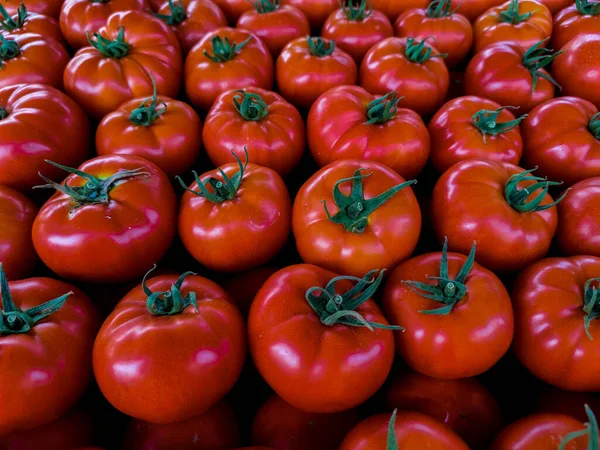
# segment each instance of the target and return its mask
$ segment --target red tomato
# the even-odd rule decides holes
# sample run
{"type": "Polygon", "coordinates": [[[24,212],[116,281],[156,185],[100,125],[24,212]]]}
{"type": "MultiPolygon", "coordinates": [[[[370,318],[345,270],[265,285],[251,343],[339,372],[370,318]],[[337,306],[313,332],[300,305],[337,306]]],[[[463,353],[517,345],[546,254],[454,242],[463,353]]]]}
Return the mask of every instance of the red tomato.
{"type": "Polygon", "coordinates": [[[519,125],[526,115],[522,115],[517,120],[507,107],[481,97],[471,96],[457,98],[448,102],[434,115],[429,124],[429,133],[431,137],[431,160],[438,172],[442,173],[458,162],[470,159],[483,159],[518,164],[521,158],[523,146],[519,125]]]}
{"type": "Polygon", "coordinates": [[[547,192],[548,187],[561,184],[531,175],[532,170],[525,170],[512,164],[485,160],[466,160],[453,166],[445,172],[435,185],[432,200],[432,214],[435,230],[439,240],[449,239],[451,251],[467,254],[475,241],[478,245],[476,261],[493,271],[515,271],[523,269],[546,255],[557,227],[557,211],[552,207],[563,199],[564,195],[555,202],[547,192]]]}
{"type": "MultiPolygon", "coordinates": [[[[253,9],[252,3],[247,0],[212,0],[225,14],[228,21],[230,25],[234,26],[237,22],[240,16],[245,12],[249,11],[253,9]]],[[[158,1],[156,0],[150,0],[153,1],[158,1]]]]}
{"type": "Polygon", "coordinates": [[[576,0],[575,3],[561,10],[554,18],[552,38],[552,44],[554,48],[560,49],[568,42],[574,38],[584,34],[600,34],[600,4],[597,2],[590,2],[587,0],[576,0]]]}
{"type": "Polygon", "coordinates": [[[364,56],[371,47],[384,39],[393,36],[393,28],[388,18],[382,12],[372,9],[371,3],[366,0],[362,0],[355,6],[351,1],[347,4],[341,3],[341,7],[330,14],[323,26],[321,34],[325,39],[333,40],[338,47],[352,56],[357,64],[360,64],[364,56]]]}
{"type": "Polygon", "coordinates": [[[84,108],[92,117],[99,119],[118,108],[121,104],[133,98],[152,95],[154,79],[159,94],[175,98],[180,90],[182,61],[180,47],[174,32],[162,21],[143,11],[130,10],[114,13],[109,17],[105,27],[91,37],[90,46],[78,50],[65,69],[64,80],[66,92],[84,108]]]}
{"type": "Polygon", "coordinates": [[[39,426],[51,422],[67,412],[81,396],[90,381],[91,369],[91,351],[97,327],[97,316],[90,299],[73,286],[51,278],[31,278],[8,283],[0,262],[0,283],[2,306],[0,313],[0,352],[3,356],[0,365],[0,396],[3,406],[0,412],[0,435],[39,426]]]}
{"type": "Polygon", "coordinates": [[[307,131],[309,148],[315,160],[321,167],[341,159],[360,159],[377,161],[389,167],[406,179],[415,178],[423,169],[429,156],[430,140],[427,129],[419,115],[409,109],[397,107],[401,104],[401,99],[393,92],[377,99],[359,86],[342,86],[330,90],[323,94],[312,107],[307,118],[307,131]]]}
{"type": "Polygon", "coordinates": [[[27,191],[40,182],[38,171],[50,177],[58,177],[63,171],[44,162],[47,159],[66,165],[77,165],[86,159],[90,145],[90,126],[86,115],[76,103],[60,91],[49,86],[28,83],[0,88],[0,176],[0,183],[22,191],[27,191]]]}
{"type": "Polygon", "coordinates": [[[410,9],[426,8],[430,0],[400,0],[402,1],[394,0],[372,0],[373,9],[383,12],[389,19],[393,23],[401,14],[410,9]]]}
{"type": "Polygon", "coordinates": [[[435,48],[427,44],[425,39],[419,42],[411,38],[401,38],[393,37],[384,40],[372,47],[365,56],[360,67],[360,85],[374,95],[383,95],[395,90],[399,96],[403,96],[403,106],[413,110],[423,116],[433,114],[442,104],[449,89],[449,73],[442,57],[435,48]]]}
{"type": "Polygon", "coordinates": [[[245,30],[229,28],[221,28],[205,35],[203,39],[191,49],[185,62],[185,89],[191,103],[197,108],[205,111],[209,110],[219,95],[227,91],[252,87],[257,87],[268,90],[272,88],[273,82],[273,60],[266,46],[259,38],[245,30]]]}
{"type": "Polygon", "coordinates": [[[305,133],[303,120],[298,111],[278,94],[258,88],[247,88],[242,90],[224,92],[216,100],[208,114],[202,136],[206,151],[213,164],[217,167],[230,162],[235,162],[237,157],[242,158],[246,147],[251,161],[255,164],[270,168],[285,177],[299,162],[305,149],[305,133]]]}
{"type": "Polygon", "coordinates": [[[461,14],[457,14],[456,10],[452,10],[450,0],[434,0],[425,8],[410,9],[401,14],[395,22],[395,34],[399,37],[410,37],[420,40],[424,40],[430,37],[434,38],[436,48],[442,53],[446,54],[445,63],[450,68],[454,67],[463,61],[469,52],[473,41],[473,31],[469,20],[461,14]]]}
{"type": "Polygon", "coordinates": [[[277,272],[266,282],[258,293],[251,307],[248,324],[250,349],[257,368],[265,380],[283,400],[304,411],[316,413],[332,413],[354,408],[372,396],[381,386],[389,373],[394,357],[394,338],[385,318],[371,296],[381,281],[382,271],[377,278],[372,270],[359,281],[353,277],[342,277],[313,265],[302,264],[290,266],[277,272]]]}
{"type": "Polygon", "coordinates": [[[247,317],[252,303],[257,293],[269,277],[279,270],[272,267],[261,267],[240,274],[229,279],[225,286],[227,292],[233,300],[235,304],[245,317],[247,317]]]}
{"type": "Polygon", "coordinates": [[[328,41],[321,38],[303,37],[290,42],[283,50],[276,62],[276,80],[281,95],[297,107],[306,109],[310,108],[320,95],[332,88],[344,85],[353,85],[357,83],[357,68],[356,64],[350,55],[337,47],[334,41],[328,41]]]}
{"type": "Polygon", "coordinates": [[[457,0],[452,0],[451,5],[452,9],[457,10],[459,7],[458,12],[468,18],[473,23],[476,19],[490,8],[501,4],[506,0],[463,0],[465,1],[457,0]]]}
{"type": "Polygon", "coordinates": [[[417,181],[406,181],[391,169],[377,162],[362,160],[338,160],[319,170],[301,187],[294,202],[292,225],[298,251],[303,261],[337,272],[359,277],[376,267],[391,269],[410,256],[415,249],[420,233],[421,215],[418,203],[410,186],[417,181]]]}
{"type": "Polygon", "coordinates": [[[600,175],[600,116],[596,107],[590,102],[574,97],[560,97],[544,103],[532,110],[529,116],[521,125],[522,134],[525,148],[524,159],[527,167],[539,167],[540,173],[558,181],[562,181],[569,185],[588,178],[600,175]]]}
{"type": "Polygon", "coordinates": [[[536,0],[540,3],[546,6],[549,10],[552,15],[555,15],[563,9],[569,6],[573,3],[573,0],[536,0]]]}
{"type": "Polygon", "coordinates": [[[63,38],[59,24],[57,20],[51,17],[36,13],[32,13],[27,10],[24,3],[21,3],[16,13],[12,16],[7,12],[4,6],[0,5],[0,13],[3,19],[0,23],[0,32],[6,37],[31,33],[37,34],[55,39],[58,42],[63,42],[63,38]]]}
{"type": "Polygon", "coordinates": [[[285,183],[276,172],[268,168],[248,163],[242,164],[238,158],[237,163],[230,163],[199,176],[194,171],[195,181],[188,188],[180,181],[186,190],[181,201],[179,216],[179,234],[188,252],[199,262],[210,269],[222,272],[237,272],[257,267],[269,261],[284,245],[289,235],[291,222],[291,202],[285,183]]]}
{"type": "Polygon", "coordinates": [[[46,178],[47,187],[58,190],[41,209],[34,223],[32,233],[35,249],[44,263],[61,277],[101,283],[115,283],[128,281],[139,277],[164,255],[175,235],[176,215],[176,200],[174,192],[168,179],[160,169],[152,163],[139,157],[113,155],[97,157],[86,162],[77,169],[62,168],[71,173],[61,185],[46,178]]]}
{"type": "MultiPolygon", "coordinates": [[[[27,9],[32,12],[58,19],[60,13],[60,9],[62,4],[62,0],[27,0],[27,9]]],[[[23,0],[4,0],[3,5],[7,12],[11,15],[17,14],[23,0]]]]}
{"type": "Polygon", "coordinates": [[[282,0],[283,5],[290,5],[295,7],[302,11],[309,21],[310,25],[313,30],[320,30],[329,15],[339,7],[339,0],[282,0]]]}

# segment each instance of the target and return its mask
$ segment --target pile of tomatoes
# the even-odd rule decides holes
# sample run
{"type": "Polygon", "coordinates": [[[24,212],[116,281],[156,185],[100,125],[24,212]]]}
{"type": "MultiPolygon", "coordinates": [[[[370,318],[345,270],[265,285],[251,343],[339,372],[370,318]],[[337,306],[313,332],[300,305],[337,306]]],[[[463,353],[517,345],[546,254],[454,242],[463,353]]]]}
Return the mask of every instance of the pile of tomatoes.
{"type": "Polygon", "coordinates": [[[176,0],[5,0],[0,11],[0,450],[76,449],[205,450],[255,449],[272,450],[598,450],[600,402],[600,171],[600,3],[585,0],[176,0]]]}

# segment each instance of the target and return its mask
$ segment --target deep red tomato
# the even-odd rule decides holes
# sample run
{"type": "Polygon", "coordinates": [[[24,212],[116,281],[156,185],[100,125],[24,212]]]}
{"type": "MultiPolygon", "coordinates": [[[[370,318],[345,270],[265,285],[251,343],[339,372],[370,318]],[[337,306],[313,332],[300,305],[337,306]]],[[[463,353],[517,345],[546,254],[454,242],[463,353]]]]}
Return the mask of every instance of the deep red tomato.
{"type": "Polygon", "coordinates": [[[442,53],[447,55],[444,61],[449,68],[453,68],[464,60],[469,52],[473,41],[473,31],[469,20],[463,15],[452,9],[450,0],[434,0],[425,8],[410,9],[401,14],[396,21],[394,26],[396,37],[410,37],[421,40],[431,37],[435,39],[435,47],[442,53]]]}
{"type": "Polygon", "coordinates": [[[357,64],[360,64],[364,56],[371,47],[382,40],[393,35],[393,28],[388,18],[381,12],[373,9],[368,0],[361,0],[356,5],[351,2],[347,4],[341,3],[340,8],[331,13],[324,24],[321,33],[324,38],[335,42],[338,47],[352,56],[357,64]]]}
{"type": "Polygon", "coordinates": [[[419,238],[421,223],[421,215],[418,203],[410,186],[417,181],[407,181],[388,167],[373,161],[349,159],[335,161],[316,172],[301,188],[294,201],[292,225],[298,251],[303,261],[340,273],[360,277],[373,268],[392,269],[412,254],[419,238]]]}
{"type": "Polygon", "coordinates": [[[335,42],[321,38],[301,37],[289,43],[283,50],[276,62],[276,78],[278,89],[282,96],[297,107],[306,109],[310,108],[320,95],[332,88],[344,85],[353,85],[357,84],[358,70],[356,64],[349,54],[336,47],[335,42]]]}
{"type": "Polygon", "coordinates": [[[264,266],[259,268],[248,271],[230,278],[225,285],[225,289],[232,299],[235,304],[246,318],[255,296],[262,286],[270,276],[274,274],[279,269],[264,266]]]}
{"type": "Polygon", "coordinates": [[[372,7],[376,10],[383,12],[389,19],[393,23],[401,14],[410,9],[422,8],[426,8],[430,0],[404,0],[400,1],[396,0],[372,0],[372,7]]]}
{"type": "Polygon", "coordinates": [[[431,160],[438,172],[442,173],[456,163],[469,159],[484,159],[518,164],[521,158],[523,143],[519,129],[519,125],[526,115],[522,115],[517,120],[510,110],[493,101],[484,98],[473,96],[466,96],[457,98],[448,102],[434,115],[429,124],[429,133],[431,137],[431,160]]]}
{"type": "Polygon", "coordinates": [[[575,4],[572,4],[561,10],[554,18],[552,37],[552,44],[554,48],[558,49],[562,48],[565,44],[574,38],[584,34],[600,34],[600,3],[596,2],[590,2],[587,0],[575,0],[575,4]]]}
{"type": "Polygon", "coordinates": [[[0,23],[0,32],[6,37],[17,35],[32,33],[55,39],[58,43],[64,41],[59,24],[57,20],[51,17],[40,14],[27,11],[25,4],[21,3],[16,13],[11,16],[1,4],[0,7],[0,13],[2,16],[0,23]]]}
{"type": "Polygon", "coordinates": [[[526,167],[538,167],[542,175],[558,181],[562,181],[569,185],[588,178],[600,175],[600,116],[597,109],[592,103],[576,97],[560,97],[544,103],[533,109],[526,120],[522,123],[521,128],[525,148],[524,159],[526,167]]]}
{"type": "Polygon", "coordinates": [[[383,273],[375,270],[366,274],[362,280],[339,275],[313,265],[301,264],[284,268],[269,278],[258,293],[251,307],[248,323],[250,349],[257,368],[265,380],[283,400],[304,411],[318,413],[332,413],[354,408],[369,398],[381,387],[389,372],[394,358],[394,338],[385,318],[371,297],[381,281],[383,273]]]}
{"type": "MultiPolygon", "coordinates": [[[[27,0],[27,9],[32,12],[58,19],[60,13],[60,9],[62,4],[62,0],[27,0]]],[[[17,14],[23,0],[4,0],[3,5],[9,14],[12,15],[17,14]]]]}
{"type": "Polygon", "coordinates": [[[393,37],[381,41],[370,49],[365,56],[360,67],[360,85],[374,95],[384,95],[392,91],[396,91],[398,95],[403,97],[403,106],[412,109],[422,116],[433,114],[443,103],[449,89],[449,73],[442,57],[434,47],[426,43],[426,39],[419,42],[412,38],[403,38],[393,37]]]}
{"type": "Polygon", "coordinates": [[[273,169],[283,176],[287,175],[299,162],[305,149],[305,133],[303,120],[299,112],[278,94],[258,88],[247,88],[242,90],[224,92],[216,100],[208,114],[202,136],[206,151],[213,164],[217,166],[236,161],[236,156],[243,159],[245,146],[252,163],[273,169]]]}
{"type": "Polygon", "coordinates": [[[302,11],[309,21],[311,28],[316,31],[321,29],[329,15],[339,7],[339,0],[282,0],[282,4],[286,5],[290,5],[295,7],[302,11]]]}
{"type": "Polygon", "coordinates": [[[49,177],[58,177],[63,171],[45,163],[45,158],[66,165],[77,165],[84,161],[89,153],[90,141],[90,125],[84,112],[74,101],[58,90],[49,86],[28,83],[20,85],[13,85],[0,89],[0,154],[0,183],[22,191],[27,191],[40,182],[38,171],[49,177]]]}
{"type": "Polygon", "coordinates": [[[131,280],[141,276],[164,255],[174,238],[176,225],[176,198],[168,178],[156,165],[144,159],[133,156],[110,155],[97,157],[84,163],[78,169],[62,168],[71,173],[61,185],[46,178],[47,187],[58,190],[41,209],[34,223],[32,233],[35,249],[44,263],[61,277],[101,283],[116,283],[131,280]]]}
{"type": "Polygon", "coordinates": [[[49,278],[30,278],[8,283],[0,262],[0,285],[2,305],[0,312],[0,352],[3,356],[0,361],[0,396],[3,406],[0,412],[0,435],[39,426],[54,421],[69,410],[83,393],[91,378],[91,355],[98,319],[91,300],[74,286],[49,278]]]}
{"type": "MultiPolygon", "coordinates": [[[[212,0],[225,14],[229,24],[234,27],[240,16],[245,12],[249,11],[253,9],[252,3],[247,0],[212,0]]],[[[149,0],[152,1],[159,1],[157,0],[149,0]]]]}
{"type": "Polygon", "coordinates": [[[317,100],[310,111],[307,120],[307,132],[309,148],[315,160],[321,167],[339,159],[360,159],[377,161],[389,167],[406,179],[415,178],[423,169],[429,156],[430,140],[427,129],[419,115],[409,109],[398,107],[403,103],[394,92],[378,98],[370,94],[359,86],[342,86],[328,91],[317,100]]]}
{"type": "Polygon", "coordinates": [[[273,60],[265,44],[256,36],[245,30],[229,28],[221,28],[205,35],[203,39],[191,49],[185,62],[185,89],[191,103],[197,108],[207,112],[221,93],[235,89],[242,89],[250,87],[257,87],[268,90],[272,88],[274,75],[273,60]]]}
{"type": "Polygon", "coordinates": [[[159,19],[143,11],[131,10],[112,14],[104,27],[90,37],[90,46],[78,50],[65,69],[64,82],[66,92],[83,107],[90,116],[99,119],[118,108],[121,104],[131,99],[152,95],[154,79],[159,94],[174,98],[178,95],[181,83],[182,60],[180,47],[175,34],[170,27],[159,19]]]}
{"type": "Polygon", "coordinates": [[[534,411],[537,413],[552,413],[565,414],[583,422],[588,419],[585,409],[586,404],[590,407],[592,411],[600,411],[600,393],[564,391],[549,385],[544,384],[537,395],[534,404],[534,411]]]}
{"type": "Polygon", "coordinates": [[[195,180],[188,188],[180,181],[186,190],[181,201],[179,216],[179,234],[188,252],[199,262],[210,269],[222,272],[237,272],[257,267],[269,261],[284,245],[289,235],[291,222],[291,201],[284,181],[276,172],[271,169],[246,162],[243,165],[239,159],[236,163],[230,163],[199,176],[194,172],[195,180]]]}
{"type": "Polygon", "coordinates": [[[512,164],[486,160],[466,160],[453,166],[445,172],[435,185],[432,198],[432,215],[437,236],[440,241],[448,237],[451,251],[467,254],[475,241],[477,245],[476,261],[493,271],[518,271],[544,257],[548,251],[557,227],[557,211],[553,206],[562,200],[562,195],[555,203],[547,191],[550,186],[561,184],[531,175],[534,170],[525,170],[512,164]]]}

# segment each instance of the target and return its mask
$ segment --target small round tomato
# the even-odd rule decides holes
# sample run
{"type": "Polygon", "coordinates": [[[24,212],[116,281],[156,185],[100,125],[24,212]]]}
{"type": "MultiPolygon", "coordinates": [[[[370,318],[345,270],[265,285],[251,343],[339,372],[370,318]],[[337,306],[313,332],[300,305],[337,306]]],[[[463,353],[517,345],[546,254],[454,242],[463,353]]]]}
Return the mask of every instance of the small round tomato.
{"type": "Polygon", "coordinates": [[[25,34],[32,33],[55,39],[58,43],[64,41],[58,21],[51,17],[36,13],[32,13],[27,10],[24,3],[21,3],[15,15],[11,16],[1,4],[0,7],[0,13],[4,19],[0,23],[0,32],[6,37],[25,34]]]}
{"type": "Polygon", "coordinates": [[[334,11],[339,7],[339,0],[282,0],[282,4],[286,5],[290,5],[295,7],[302,11],[309,21],[312,30],[320,30],[328,17],[334,11]]]}
{"type": "Polygon", "coordinates": [[[320,95],[332,88],[344,85],[353,85],[357,84],[358,70],[356,64],[350,55],[337,47],[334,41],[328,41],[322,38],[302,37],[289,43],[282,52],[276,62],[276,80],[279,91],[283,97],[299,108],[309,109],[320,95]]]}
{"type": "Polygon", "coordinates": [[[206,151],[213,164],[217,167],[230,162],[235,162],[237,157],[243,157],[246,146],[250,160],[255,164],[270,168],[284,177],[298,164],[305,150],[305,133],[303,120],[299,112],[278,94],[258,88],[247,88],[243,90],[225,92],[217,98],[206,119],[202,136],[206,151]]]}
{"type": "Polygon", "coordinates": [[[600,3],[596,2],[590,2],[587,0],[576,0],[575,3],[561,10],[554,18],[552,37],[552,44],[554,48],[559,49],[574,38],[584,34],[600,34],[600,3]]]}
{"type": "Polygon", "coordinates": [[[75,287],[60,281],[48,278],[31,278],[8,283],[0,262],[0,285],[2,305],[0,312],[0,352],[3,356],[0,365],[0,396],[3,406],[0,415],[0,435],[32,428],[54,421],[69,410],[83,393],[91,378],[91,356],[93,342],[97,328],[97,314],[90,299],[75,287]]]}
{"type": "MultiPolygon", "coordinates": [[[[62,0],[27,0],[27,9],[32,12],[57,19],[58,19],[62,3],[62,0]]],[[[4,7],[10,15],[17,14],[24,0],[4,0],[3,5],[4,7]]]]}
{"type": "MultiPolygon", "coordinates": [[[[210,0],[214,3],[223,11],[227,19],[228,23],[232,26],[236,24],[240,16],[244,13],[253,9],[252,3],[247,0],[210,0]]],[[[157,0],[149,0],[152,1],[159,1],[157,0]]]]}
{"type": "Polygon", "coordinates": [[[458,12],[466,17],[472,24],[475,20],[489,9],[496,6],[501,4],[506,0],[451,0],[451,5],[452,9],[457,10],[458,8],[458,12]]]}
{"type": "Polygon", "coordinates": [[[226,284],[225,288],[235,304],[246,318],[252,303],[257,293],[270,276],[274,274],[278,269],[271,267],[263,267],[251,270],[230,278],[226,284]]]}
{"type": "Polygon", "coordinates": [[[429,123],[429,133],[431,137],[431,160],[438,172],[442,173],[458,162],[470,159],[485,159],[516,164],[520,161],[523,148],[523,143],[519,129],[519,125],[527,115],[523,115],[516,119],[507,106],[503,107],[495,102],[484,98],[473,96],[467,96],[454,99],[445,104],[434,116],[429,123]]]}
{"type": "Polygon", "coordinates": [[[427,44],[425,39],[419,42],[412,38],[402,38],[392,37],[379,42],[368,51],[363,60],[360,69],[360,85],[372,94],[377,95],[384,95],[392,91],[396,91],[398,95],[403,97],[403,106],[413,110],[422,116],[433,114],[443,103],[449,89],[449,73],[442,57],[435,48],[427,44]]]}
{"type": "Polygon", "coordinates": [[[175,236],[176,220],[176,198],[169,180],[157,166],[147,160],[133,156],[110,155],[97,157],[86,162],[77,169],[57,165],[70,174],[61,185],[43,177],[48,184],[43,186],[58,190],[41,209],[34,222],[32,233],[35,248],[42,261],[53,271],[62,277],[100,283],[115,283],[128,281],[140,277],[165,254],[175,236]]]}
{"type": "Polygon", "coordinates": [[[390,371],[394,357],[394,338],[390,327],[376,303],[370,298],[381,282],[383,272],[371,271],[361,278],[341,276],[313,265],[301,264],[287,267],[270,277],[258,293],[251,307],[248,323],[250,349],[256,366],[265,380],[282,399],[305,412],[320,413],[334,413],[354,408],[368,399],[381,387],[390,371]]]}
{"type": "Polygon", "coordinates": [[[419,115],[409,109],[397,107],[401,101],[395,92],[378,98],[370,94],[359,86],[342,86],[328,91],[317,100],[310,111],[307,120],[307,131],[309,148],[314,159],[321,167],[341,159],[360,159],[377,161],[389,167],[406,179],[415,178],[423,169],[429,156],[430,140],[427,129],[419,115]]]}
{"type": "Polygon", "coordinates": [[[430,0],[404,0],[400,1],[396,0],[372,0],[372,7],[376,10],[383,12],[389,19],[393,23],[401,14],[410,9],[426,8],[430,0]]]}
{"type": "Polygon", "coordinates": [[[207,112],[219,95],[226,91],[251,87],[257,87],[268,90],[272,88],[274,75],[273,60],[265,44],[256,36],[245,30],[229,28],[221,28],[205,35],[205,37],[191,49],[185,62],[185,89],[190,102],[197,108],[207,112]]]}
{"type": "Polygon", "coordinates": [[[425,8],[410,9],[401,14],[396,21],[394,26],[396,37],[410,37],[421,40],[431,37],[435,39],[435,46],[441,53],[446,54],[445,63],[449,68],[453,68],[464,60],[469,52],[473,41],[473,31],[469,19],[452,9],[450,0],[434,0],[425,8]]]}
{"type": "Polygon", "coordinates": [[[366,0],[362,0],[356,5],[351,2],[347,4],[341,3],[340,7],[329,16],[323,26],[321,34],[324,38],[334,41],[337,46],[352,56],[357,64],[360,64],[364,56],[371,47],[381,41],[393,35],[393,28],[388,18],[382,12],[372,9],[371,4],[366,0]]]}

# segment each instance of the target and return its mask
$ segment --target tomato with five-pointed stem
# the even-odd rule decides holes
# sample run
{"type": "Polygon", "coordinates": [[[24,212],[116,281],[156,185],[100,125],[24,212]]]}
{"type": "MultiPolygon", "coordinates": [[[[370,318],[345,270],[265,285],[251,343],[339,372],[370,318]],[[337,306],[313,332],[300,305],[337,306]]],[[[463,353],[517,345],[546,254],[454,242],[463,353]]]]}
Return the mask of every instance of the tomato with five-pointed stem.
{"type": "Polygon", "coordinates": [[[569,41],[584,34],[600,34],[600,2],[591,2],[587,0],[575,0],[575,4],[572,4],[563,9],[554,17],[554,21],[552,35],[552,44],[554,48],[559,49],[563,47],[569,41]]]}

